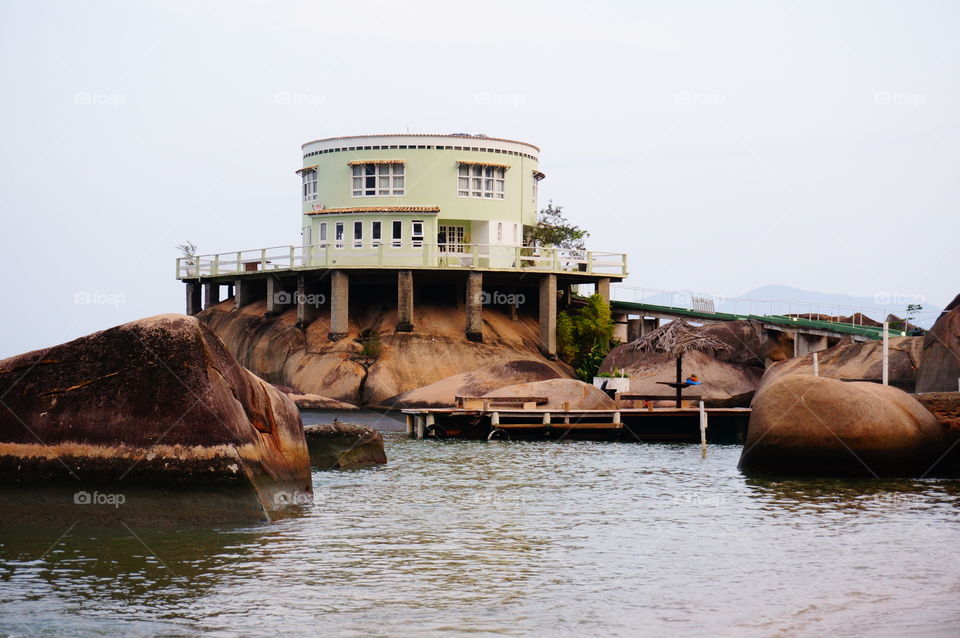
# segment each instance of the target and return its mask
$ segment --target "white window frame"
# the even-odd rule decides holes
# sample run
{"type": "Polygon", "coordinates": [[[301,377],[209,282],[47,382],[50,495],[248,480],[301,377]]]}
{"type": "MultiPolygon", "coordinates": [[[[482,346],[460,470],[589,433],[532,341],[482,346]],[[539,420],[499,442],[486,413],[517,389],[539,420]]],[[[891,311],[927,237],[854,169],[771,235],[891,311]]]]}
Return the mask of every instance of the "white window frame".
{"type": "Polygon", "coordinates": [[[403,224],[402,220],[391,220],[391,243],[392,247],[402,247],[402,234],[403,224]],[[399,235],[396,233],[399,229],[399,235]]]}
{"type": "Polygon", "coordinates": [[[405,193],[405,165],[401,163],[378,163],[371,162],[362,164],[352,164],[351,169],[351,192],[353,197],[403,197],[405,193]]]}
{"type": "Polygon", "coordinates": [[[335,222],[335,233],[334,244],[336,249],[340,249],[344,248],[344,241],[345,223],[341,221],[335,222]]]}
{"type": "Polygon", "coordinates": [[[311,202],[317,200],[317,170],[315,168],[301,171],[302,183],[302,193],[304,202],[311,202]]]}
{"type": "Polygon", "coordinates": [[[319,225],[319,235],[318,242],[320,246],[325,246],[327,241],[327,223],[322,221],[319,225]]]}
{"type": "Polygon", "coordinates": [[[424,230],[424,224],[423,220],[411,220],[411,240],[413,248],[419,248],[423,246],[424,230]],[[418,226],[419,224],[419,233],[417,230],[418,226]]]}
{"type": "Polygon", "coordinates": [[[445,243],[439,245],[439,252],[444,253],[463,253],[464,251],[466,230],[465,226],[459,225],[440,225],[438,228],[438,234],[443,233],[445,237],[445,243]]]}
{"type": "Polygon", "coordinates": [[[481,164],[459,163],[457,173],[457,197],[465,197],[495,200],[504,200],[506,195],[506,168],[481,164]]]}
{"type": "Polygon", "coordinates": [[[382,220],[371,220],[371,245],[374,247],[378,247],[382,242],[382,220]]]}
{"type": "Polygon", "coordinates": [[[362,248],[363,244],[363,220],[354,220],[352,225],[353,227],[353,248],[362,248]]]}

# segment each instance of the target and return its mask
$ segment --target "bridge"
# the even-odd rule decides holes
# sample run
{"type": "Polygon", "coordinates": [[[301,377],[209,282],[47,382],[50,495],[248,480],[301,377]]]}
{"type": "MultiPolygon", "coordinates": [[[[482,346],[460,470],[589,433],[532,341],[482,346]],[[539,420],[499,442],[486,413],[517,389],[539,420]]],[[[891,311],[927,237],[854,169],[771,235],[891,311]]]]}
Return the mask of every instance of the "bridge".
{"type": "MultiPolygon", "coordinates": [[[[634,341],[660,326],[661,320],[683,319],[692,323],[703,324],[727,321],[751,320],[760,323],[766,330],[791,334],[794,340],[794,357],[826,349],[845,337],[857,342],[883,339],[883,327],[863,323],[864,313],[855,308],[835,305],[822,305],[799,302],[775,302],[781,305],[792,306],[788,314],[729,313],[716,311],[715,297],[691,294],[687,292],[656,290],[613,285],[611,291],[611,308],[615,326],[615,336],[622,341],[634,341]],[[837,321],[843,310],[852,310],[849,321],[837,321]],[[818,317],[814,319],[795,315],[804,315],[818,317]],[[835,316],[823,311],[836,311],[835,316]]],[[[888,330],[889,336],[908,336],[905,330],[888,330]]],[[[773,302],[761,300],[737,300],[741,303],[754,302],[755,306],[773,302]]]]}

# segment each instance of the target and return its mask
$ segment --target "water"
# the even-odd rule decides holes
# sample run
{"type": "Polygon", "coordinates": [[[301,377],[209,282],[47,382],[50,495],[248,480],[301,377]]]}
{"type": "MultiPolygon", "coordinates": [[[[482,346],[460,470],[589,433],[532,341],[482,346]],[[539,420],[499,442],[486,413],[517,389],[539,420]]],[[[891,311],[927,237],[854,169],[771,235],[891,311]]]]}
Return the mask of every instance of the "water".
{"type": "Polygon", "coordinates": [[[740,447],[713,447],[704,461],[697,446],[600,443],[509,443],[412,441],[399,434],[387,433],[389,464],[382,468],[314,474],[317,501],[274,523],[252,527],[164,532],[143,529],[97,532],[86,529],[15,530],[5,520],[0,535],[0,635],[260,636],[265,634],[375,636],[416,635],[518,635],[960,636],[960,483],[947,481],[763,481],[747,479],[735,470],[740,447]]]}

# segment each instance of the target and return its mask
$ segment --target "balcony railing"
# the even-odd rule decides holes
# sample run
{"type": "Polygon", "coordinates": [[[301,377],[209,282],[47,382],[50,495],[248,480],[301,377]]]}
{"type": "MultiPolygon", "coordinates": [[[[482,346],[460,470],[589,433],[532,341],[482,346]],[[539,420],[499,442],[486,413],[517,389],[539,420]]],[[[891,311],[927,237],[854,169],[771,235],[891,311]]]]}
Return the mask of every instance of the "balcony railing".
{"type": "Polygon", "coordinates": [[[177,276],[180,280],[259,272],[293,271],[323,268],[417,268],[510,270],[519,272],[578,273],[627,277],[627,255],[619,253],[522,246],[511,246],[476,244],[441,244],[421,242],[369,242],[358,244],[351,240],[327,242],[309,246],[283,246],[177,258],[177,276]]]}

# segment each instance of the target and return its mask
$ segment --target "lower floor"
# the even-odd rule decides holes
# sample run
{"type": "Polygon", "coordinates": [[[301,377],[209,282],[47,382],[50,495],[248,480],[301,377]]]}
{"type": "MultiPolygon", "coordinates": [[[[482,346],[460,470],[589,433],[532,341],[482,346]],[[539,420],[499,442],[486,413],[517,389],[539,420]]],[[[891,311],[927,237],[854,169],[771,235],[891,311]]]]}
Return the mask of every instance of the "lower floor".
{"type": "Polygon", "coordinates": [[[521,314],[535,316],[538,322],[539,350],[549,358],[556,358],[556,314],[570,303],[573,286],[588,283],[609,302],[611,277],[564,276],[552,273],[530,274],[474,270],[454,272],[439,270],[408,270],[314,269],[280,274],[254,273],[232,277],[186,279],[186,312],[191,315],[231,298],[235,307],[240,308],[265,299],[265,315],[273,317],[295,308],[298,328],[304,329],[324,313],[329,325],[328,338],[332,341],[343,339],[350,331],[351,297],[367,301],[374,299],[385,309],[396,310],[396,332],[415,332],[414,309],[417,303],[426,302],[462,309],[464,334],[469,341],[484,341],[484,310],[494,308],[517,320],[521,314]]]}

